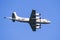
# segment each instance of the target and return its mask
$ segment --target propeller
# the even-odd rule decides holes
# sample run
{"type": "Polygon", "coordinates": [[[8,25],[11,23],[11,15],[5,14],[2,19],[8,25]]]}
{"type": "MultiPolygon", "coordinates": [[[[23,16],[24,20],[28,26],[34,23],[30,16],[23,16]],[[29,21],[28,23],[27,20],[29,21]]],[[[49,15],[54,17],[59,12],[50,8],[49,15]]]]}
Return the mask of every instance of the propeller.
{"type": "MultiPolygon", "coordinates": [[[[41,27],[41,16],[40,18],[40,29],[41,27]]],[[[40,15],[41,15],[41,14],[40,13],[40,15]]]]}

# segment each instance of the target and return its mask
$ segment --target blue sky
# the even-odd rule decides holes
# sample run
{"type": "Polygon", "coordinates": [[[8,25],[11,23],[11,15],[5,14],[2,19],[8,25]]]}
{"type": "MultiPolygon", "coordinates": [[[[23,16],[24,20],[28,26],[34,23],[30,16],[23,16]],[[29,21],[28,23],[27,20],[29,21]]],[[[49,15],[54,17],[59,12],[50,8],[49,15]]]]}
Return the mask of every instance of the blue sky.
{"type": "Polygon", "coordinates": [[[59,39],[60,35],[60,0],[0,0],[0,40],[60,40],[60,37],[59,39]],[[5,17],[11,16],[12,12],[16,11],[18,16],[25,17],[30,17],[30,16],[32,9],[34,9],[38,12],[41,13],[41,17],[44,18],[49,19],[47,20],[51,20],[51,24],[42,24],[42,28],[37,30],[36,32],[33,32],[31,29],[29,24],[28,23],[24,23],[18,22],[13,23],[11,20],[5,19],[2,17],[7,16],[5,17]]]}

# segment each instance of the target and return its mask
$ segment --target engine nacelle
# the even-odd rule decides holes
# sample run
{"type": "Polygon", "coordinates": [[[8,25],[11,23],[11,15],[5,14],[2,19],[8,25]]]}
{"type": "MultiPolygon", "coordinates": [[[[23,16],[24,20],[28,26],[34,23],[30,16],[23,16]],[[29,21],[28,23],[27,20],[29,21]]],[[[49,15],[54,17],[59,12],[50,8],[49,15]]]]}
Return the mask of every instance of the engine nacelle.
{"type": "Polygon", "coordinates": [[[41,26],[36,26],[36,29],[39,29],[40,27],[41,26]]]}
{"type": "Polygon", "coordinates": [[[40,24],[38,23],[36,23],[36,26],[40,26],[40,24]]]}
{"type": "Polygon", "coordinates": [[[37,16],[36,15],[36,19],[39,19],[41,17],[37,16]]]}
{"type": "Polygon", "coordinates": [[[37,29],[41,27],[41,24],[40,23],[36,23],[36,27],[37,29]]]}
{"type": "Polygon", "coordinates": [[[40,16],[40,14],[38,13],[36,13],[36,16],[40,16]]]}

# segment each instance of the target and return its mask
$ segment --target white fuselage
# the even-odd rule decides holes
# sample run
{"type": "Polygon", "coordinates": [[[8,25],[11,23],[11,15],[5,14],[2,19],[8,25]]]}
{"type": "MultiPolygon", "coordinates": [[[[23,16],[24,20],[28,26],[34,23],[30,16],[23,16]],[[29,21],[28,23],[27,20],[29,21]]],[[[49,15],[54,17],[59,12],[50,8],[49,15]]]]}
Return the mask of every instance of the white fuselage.
{"type": "Polygon", "coordinates": [[[30,17],[31,18],[25,18],[17,16],[16,12],[13,12],[11,17],[5,17],[3,18],[7,18],[13,21],[14,23],[15,21],[22,22],[29,23],[33,31],[36,31],[36,29],[41,28],[41,24],[50,24],[50,21],[46,19],[40,19],[42,18],[38,16],[41,14],[37,13],[33,13],[36,11],[34,9],[30,17]]]}
{"type": "MultiPolygon", "coordinates": [[[[51,22],[49,20],[45,19],[36,19],[37,24],[38,23],[45,24],[49,24],[51,22]]],[[[30,19],[28,18],[16,17],[18,18],[15,18],[16,21],[23,22],[29,22],[30,19]]]]}

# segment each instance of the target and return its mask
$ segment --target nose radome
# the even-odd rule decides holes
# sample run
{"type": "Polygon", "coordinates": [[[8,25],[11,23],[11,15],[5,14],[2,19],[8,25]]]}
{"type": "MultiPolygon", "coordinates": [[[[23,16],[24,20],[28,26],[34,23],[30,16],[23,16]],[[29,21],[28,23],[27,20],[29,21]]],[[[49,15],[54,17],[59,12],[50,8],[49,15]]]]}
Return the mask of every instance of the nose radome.
{"type": "Polygon", "coordinates": [[[47,21],[50,23],[51,23],[51,21],[47,21]]]}

